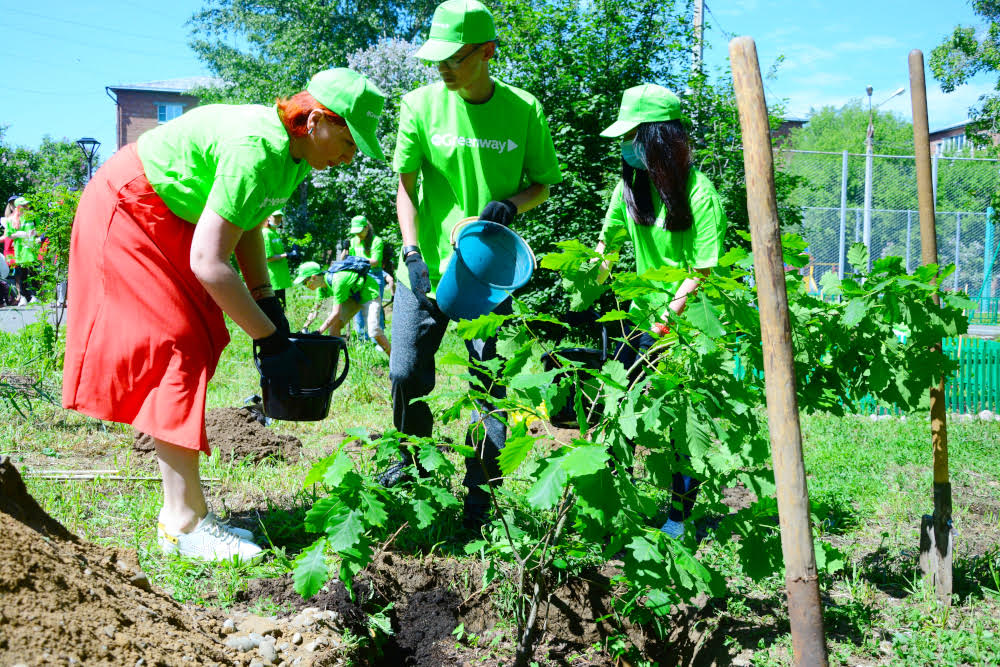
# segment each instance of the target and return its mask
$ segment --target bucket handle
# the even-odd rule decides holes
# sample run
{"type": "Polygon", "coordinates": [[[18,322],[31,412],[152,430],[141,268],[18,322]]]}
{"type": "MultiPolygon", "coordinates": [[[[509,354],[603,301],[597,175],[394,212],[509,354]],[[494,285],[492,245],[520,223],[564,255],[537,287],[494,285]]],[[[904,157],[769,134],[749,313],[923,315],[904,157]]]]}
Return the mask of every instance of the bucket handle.
{"type": "Polygon", "coordinates": [[[343,354],[344,362],[343,370],[339,376],[323,386],[305,389],[298,388],[293,386],[289,388],[289,396],[297,398],[311,398],[318,397],[322,398],[331,393],[342,384],[348,373],[350,363],[348,350],[344,339],[339,337],[334,337],[336,344],[340,349],[343,354]]]}
{"type": "MultiPolygon", "coordinates": [[[[470,224],[482,220],[477,216],[471,216],[459,220],[453,227],[450,233],[450,243],[454,249],[455,245],[456,247],[458,230],[470,224]]],[[[538,270],[538,263],[535,255],[529,244],[525,241],[524,245],[526,246],[531,257],[533,270],[538,270]]],[[[487,223],[492,221],[483,221],[487,223]]],[[[495,224],[499,223],[491,223],[495,224]]]]}
{"type": "MultiPolygon", "coordinates": [[[[330,382],[319,387],[304,389],[299,388],[293,385],[289,386],[288,390],[289,396],[297,398],[303,398],[324,397],[340,386],[346,378],[350,365],[348,349],[345,340],[339,337],[333,337],[336,341],[336,346],[342,351],[344,359],[344,365],[343,370],[339,376],[330,382]]],[[[253,354],[254,362],[259,374],[263,377],[259,356],[259,347],[255,340],[253,347],[253,354]]]]}

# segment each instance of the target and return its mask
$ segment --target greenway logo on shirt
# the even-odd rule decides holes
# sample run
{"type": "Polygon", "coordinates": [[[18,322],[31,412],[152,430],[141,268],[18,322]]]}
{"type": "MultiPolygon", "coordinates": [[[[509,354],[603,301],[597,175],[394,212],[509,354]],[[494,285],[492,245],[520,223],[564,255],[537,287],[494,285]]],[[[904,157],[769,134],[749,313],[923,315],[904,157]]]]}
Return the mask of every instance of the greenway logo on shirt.
{"type": "Polygon", "coordinates": [[[479,149],[486,149],[495,150],[500,154],[515,150],[520,146],[510,139],[486,139],[475,137],[464,137],[451,134],[434,134],[431,138],[432,145],[439,147],[467,147],[479,149]]]}

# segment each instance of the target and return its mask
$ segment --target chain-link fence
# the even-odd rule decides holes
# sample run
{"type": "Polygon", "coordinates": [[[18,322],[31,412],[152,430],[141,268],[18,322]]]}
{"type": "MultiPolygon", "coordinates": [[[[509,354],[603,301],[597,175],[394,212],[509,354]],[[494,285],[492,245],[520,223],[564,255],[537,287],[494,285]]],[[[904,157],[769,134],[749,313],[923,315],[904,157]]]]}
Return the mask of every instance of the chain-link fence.
{"type": "MultiPolygon", "coordinates": [[[[811,263],[807,270],[817,286],[824,272],[835,271],[841,276],[852,273],[846,260],[846,251],[855,241],[866,242],[872,261],[892,254],[902,257],[909,271],[920,265],[921,251],[915,160],[913,156],[871,155],[786,150],[778,155],[779,168],[801,178],[790,202],[802,210],[804,235],[808,243],[811,263]]],[[[956,264],[956,271],[948,280],[948,286],[980,299],[984,307],[1000,298],[1000,264],[994,266],[999,246],[991,201],[1000,184],[1000,160],[938,156],[931,159],[935,197],[938,259],[941,265],[956,264]]]]}

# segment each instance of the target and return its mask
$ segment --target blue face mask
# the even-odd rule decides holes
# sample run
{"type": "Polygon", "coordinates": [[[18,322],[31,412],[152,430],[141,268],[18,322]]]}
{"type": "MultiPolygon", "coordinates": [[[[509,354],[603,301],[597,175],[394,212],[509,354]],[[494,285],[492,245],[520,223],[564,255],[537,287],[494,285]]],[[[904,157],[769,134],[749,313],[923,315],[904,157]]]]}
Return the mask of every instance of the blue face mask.
{"type": "Polygon", "coordinates": [[[621,154],[626,163],[636,169],[646,170],[647,166],[645,160],[645,152],[642,144],[638,144],[632,140],[625,140],[621,142],[621,154]]]}

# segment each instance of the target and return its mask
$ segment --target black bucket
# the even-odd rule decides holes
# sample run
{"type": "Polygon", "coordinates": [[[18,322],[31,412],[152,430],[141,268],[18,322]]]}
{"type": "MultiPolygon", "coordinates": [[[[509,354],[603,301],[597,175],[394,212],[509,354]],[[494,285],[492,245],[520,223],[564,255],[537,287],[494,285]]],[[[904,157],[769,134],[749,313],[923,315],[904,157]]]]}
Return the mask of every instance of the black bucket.
{"type": "MultiPolygon", "coordinates": [[[[597,380],[585,373],[577,373],[577,383],[569,392],[566,403],[558,413],[550,415],[549,420],[552,425],[561,428],[578,428],[578,422],[575,406],[576,390],[582,386],[583,392],[582,403],[584,410],[595,417],[599,417],[604,413],[600,404],[593,405],[599,388],[597,380]]],[[[601,333],[602,348],[600,350],[591,348],[561,348],[545,354],[542,358],[543,367],[547,371],[567,366],[563,360],[577,363],[586,368],[600,370],[607,359],[607,328],[602,326],[601,333]]],[[[570,371],[560,373],[555,376],[554,382],[559,383],[570,371]]]]}
{"type": "MultiPolygon", "coordinates": [[[[262,401],[264,414],[271,419],[294,421],[318,421],[324,419],[329,411],[332,393],[345,380],[349,367],[349,357],[345,340],[340,337],[306,333],[293,333],[288,337],[304,355],[298,369],[300,387],[274,386],[262,377],[261,382],[262,401]],[[344,359],[343,369],[338,377],[336,373],[342,351],[344,359]]],[[[255,346],[254,355],[259,372],[259,352],[255,346]]]]}

